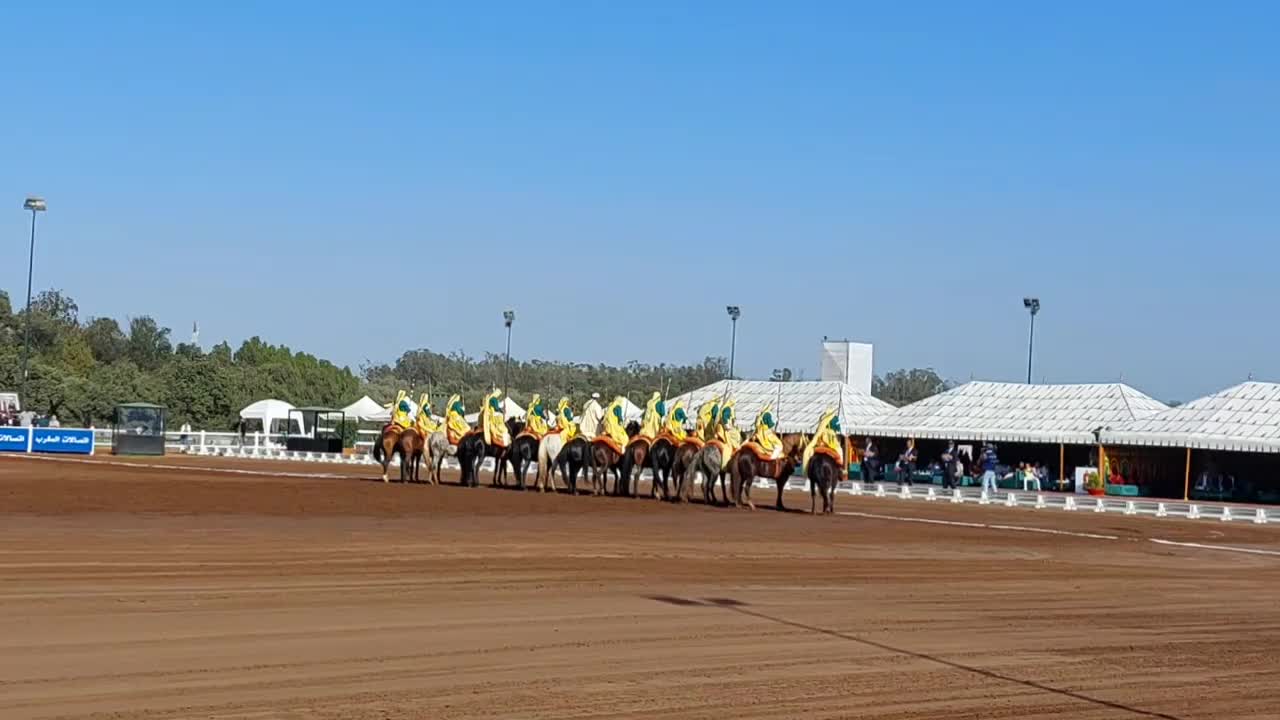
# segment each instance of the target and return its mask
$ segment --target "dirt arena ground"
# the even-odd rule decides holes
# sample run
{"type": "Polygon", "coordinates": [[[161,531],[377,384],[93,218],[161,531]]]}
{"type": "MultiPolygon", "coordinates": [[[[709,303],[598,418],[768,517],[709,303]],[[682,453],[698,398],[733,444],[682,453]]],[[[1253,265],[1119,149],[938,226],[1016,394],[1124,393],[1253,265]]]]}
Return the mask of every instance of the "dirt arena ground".
{"type": "MultiPolygon", "coordinates": [[[[450,487],[383,485],[368,468],[181,458],[113,464],[109,458],[72,462],[0,457],[0,718],[435,718],[1165,718],[1280,718],[1280,527],[840,497],[836,517],[450,487]],[[1159,544],[1153,538],[1210,547],[1159,544]]],[[[788,504],[808,508],[808,496],[793,495],[788,504]]]]}

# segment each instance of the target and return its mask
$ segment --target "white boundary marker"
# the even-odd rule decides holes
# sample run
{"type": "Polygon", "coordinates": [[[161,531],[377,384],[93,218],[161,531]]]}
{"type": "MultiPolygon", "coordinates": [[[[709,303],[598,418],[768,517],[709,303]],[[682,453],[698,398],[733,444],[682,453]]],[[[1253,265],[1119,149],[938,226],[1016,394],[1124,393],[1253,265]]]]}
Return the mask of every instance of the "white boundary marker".
{"type": "MultiPolygon", "coordinates": [[[[273,477],[286,477],[310,479],[358,479],[358,476],[329,473],[311,473],[246,469],[154,463],[142,463],[49,456],[27,455],[15,455],[11,457],[50,462],[75,463],[93,465],[103,465],[130,468],[157,469],[176,471],[189,471],[273,477]]],[[[1,454],[0,457],[10,457],[1,454]]]]}
{"type": "Polygon", "coordinates": [[[1147,538],[1150,542],[1162,545],[1185,547],[1191,548],[1233,552],[1258,555],[1273,556],[1280,557],[1280,551],[1244,547],[1219,545],[1174,541],[1156,538],[1147,538]]]}
{"type": "Polygon", "coordinates": [[[837,511],[838,515],[903,522],[940,525],[970,528],[1069,536],[1092,539],[1109,540],[1120,540],[1119,536],[1027,526],[944,520],[928,518],[911,517],[847,511],[837,511]]]}

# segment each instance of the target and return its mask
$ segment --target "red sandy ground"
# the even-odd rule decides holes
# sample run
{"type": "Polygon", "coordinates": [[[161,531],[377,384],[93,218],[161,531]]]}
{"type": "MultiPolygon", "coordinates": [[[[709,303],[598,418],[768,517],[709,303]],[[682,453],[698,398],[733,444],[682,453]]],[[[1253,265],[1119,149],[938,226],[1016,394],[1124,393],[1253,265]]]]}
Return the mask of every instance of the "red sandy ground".
{"type": "MultiPolygon", "coordinates": [[[[839,497],[838,510],[1057,529],[1115,536],[1113,540],[847,516],[826,517],[494,490],[381,484],[369,468],[180,458],[118,464],[0,458],[0,718],[811,718],[1280,718],[1280,557],[1154,544],[1149,537],[1280,551],[1280,527],[839,497]],[[217,468],[332,475],[326,478],[233,474],[217,468]]],[[[792,495],[789,505],[808,508],[808,496],[792,495]]]]}

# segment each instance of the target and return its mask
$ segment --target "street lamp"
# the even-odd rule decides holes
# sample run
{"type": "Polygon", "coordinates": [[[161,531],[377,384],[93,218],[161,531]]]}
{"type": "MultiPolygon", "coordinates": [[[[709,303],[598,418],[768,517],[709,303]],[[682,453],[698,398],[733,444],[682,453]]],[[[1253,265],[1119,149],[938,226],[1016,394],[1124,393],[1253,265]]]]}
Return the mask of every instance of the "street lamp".
{"type": "Polygon", "coordinates": [[[1026,297],[1023,299],[1024,307],[1029,311],[1030,317],[1030,329],[1028,355],[1027,384],[1032,384],[1032,367],[1034,336],[1034,327],[1035,317],[1041,308],[1041,304],[1039,298],[1026,297]]]}
{"type": "Polygon", "coordinates": [[[511,332],[515,317],[514,310],[507,310],[503,312],[504,324],[507,330],[506,352],[504,368],[503,386],[504,404],[508,388],[508,383],[510,356],[511,338],[511,332]]]}
{"type": "Polygon", "coordinates": [[[20,396],[24,403],[26,400],[25,394],[28,375],[28,367],[31,319],[30,312],[32,288],[34,249],[36,230],[36,217],[38,212],[45,212],[47,208],[45,200],[39,197],[31,196],[26,198],[23,208],[30,211],[32,215],[30,238],[28,275],[24,329],[24,342],[22,358],[22,371],[20,383],[20,396]]]}
{"type": "Polygon", "coordinates": [[[729,379],[733,379],[734,375],[734,368],[736,349],[736,324],[741,315],[740,307],[735,305],[731,305],[726,308],[729,316],[732,322],[731,351],[729,373],[729,379]]]}

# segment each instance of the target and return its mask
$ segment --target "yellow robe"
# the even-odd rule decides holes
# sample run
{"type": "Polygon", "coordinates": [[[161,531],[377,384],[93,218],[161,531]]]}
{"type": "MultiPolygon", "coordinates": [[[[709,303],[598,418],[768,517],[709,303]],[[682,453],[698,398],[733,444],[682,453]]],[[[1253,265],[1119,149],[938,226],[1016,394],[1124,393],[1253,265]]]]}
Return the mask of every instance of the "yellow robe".
{"type": "Polygon", "coordinates": [[[722,470],[727,467],[732,456],[742,444],[742,436],[735,423],[734,401],[729,401],[721,410],[720,421],[715,430],[715,439],[719,441],[725,445],[725,449],[722,453],[722,470]]]}
{"type": "Polygon", "coordinates": [[[695,435],[704,442],[714,438],[715,428],[719,413],[719,399],[713,397],[702,405],[699,409],[695,427],[695,435]]]}
{"type": "Polygon", "coordinates": [[[623,399],[619,396],[606,408],[599,436],[609,438],[615,442],[620,449],[625,448],[628,443],[628,438],[622,418],[624,404],[623,399]]]}
{"type": "Polygon", "coordinates": [[[557,426],[563,443],[567,444],[571,440],[577,436],[579,431],[577,422],[573,419],[568,398],[562,398],[557,407],[557,426]]]}
{"type": "Polygon", "coordinates": [[[783,448],[781,440],[771,426],[772,422],[771,406],[766,405],[756,417],[752,440],[766,452],[770,458],[776,460],[782,457],[783,448]]]}
{"type": "Polygon", "coordinates": [[[505,418],[502,409],[501,392],[496,390],[486,396],[481,414],[481,420],[484,439],[486,444],[504,448],[510,445],[511,438],[505,423],[505,418]]]}
{"type": "Polygon", "coordinates": [[[683,401],[677,401],[668,413],[665,422],[665,431],[675,439],[677,443],[684,440],[687,435],[684,425],[684,420],[681,416],[685,410],[683,401]]]}
{"type": "Polygon", "coordinates": [[[412,422],[412,417],[410,416],[411,408],[406,391],[400,390],[392,407],[392,414],[391,423],[403,428],[407,428],[411,426],[412,422]]]}
{"type": "Polygon", "coordinates": [[[460,396],[455,394],[450,399],[446,412],[446,435],[449,443],[456,446],[462,437],[471,429],[464,416],[465,409],[460,400],[460,396]]]}
{"type": "Polygon", "coordinates": [[[658,406],[661,401],[661,394],[655,391],[646,405],[642,420],[639,436],[652,441],[660,433],[662,417],[659,411],[658,406]]]}
{"type": "Polygon", "coordinates": [[[821,417],[814,435],[805,448],[802,459],[802,472],[807,475],[807,469],[809,462],[817,448],[825,448],[836,453],[841,460],[841,465],[844,466],[844,454],[839,435],[831,426],[832,421],[836,416],[836,411],[829,408],[821,417]]]}
{"type": "Polygon", "coordinates": [[[415,420],[414,426],[424,437],[428,437],[439,429],[440,425],[435,420],[432,416],[429,394],[423,393],[420,398],[418,415],[415,420]]]}
{"type": "Polygon", "coordinates": [[[534,436],[540,438],[546,435],[549,429],[545,414],[545,409],[541,407],[541,399],[539,395],[534,394],[529,404],[529,409],[526,418],[525,432],[534,436]]]}

